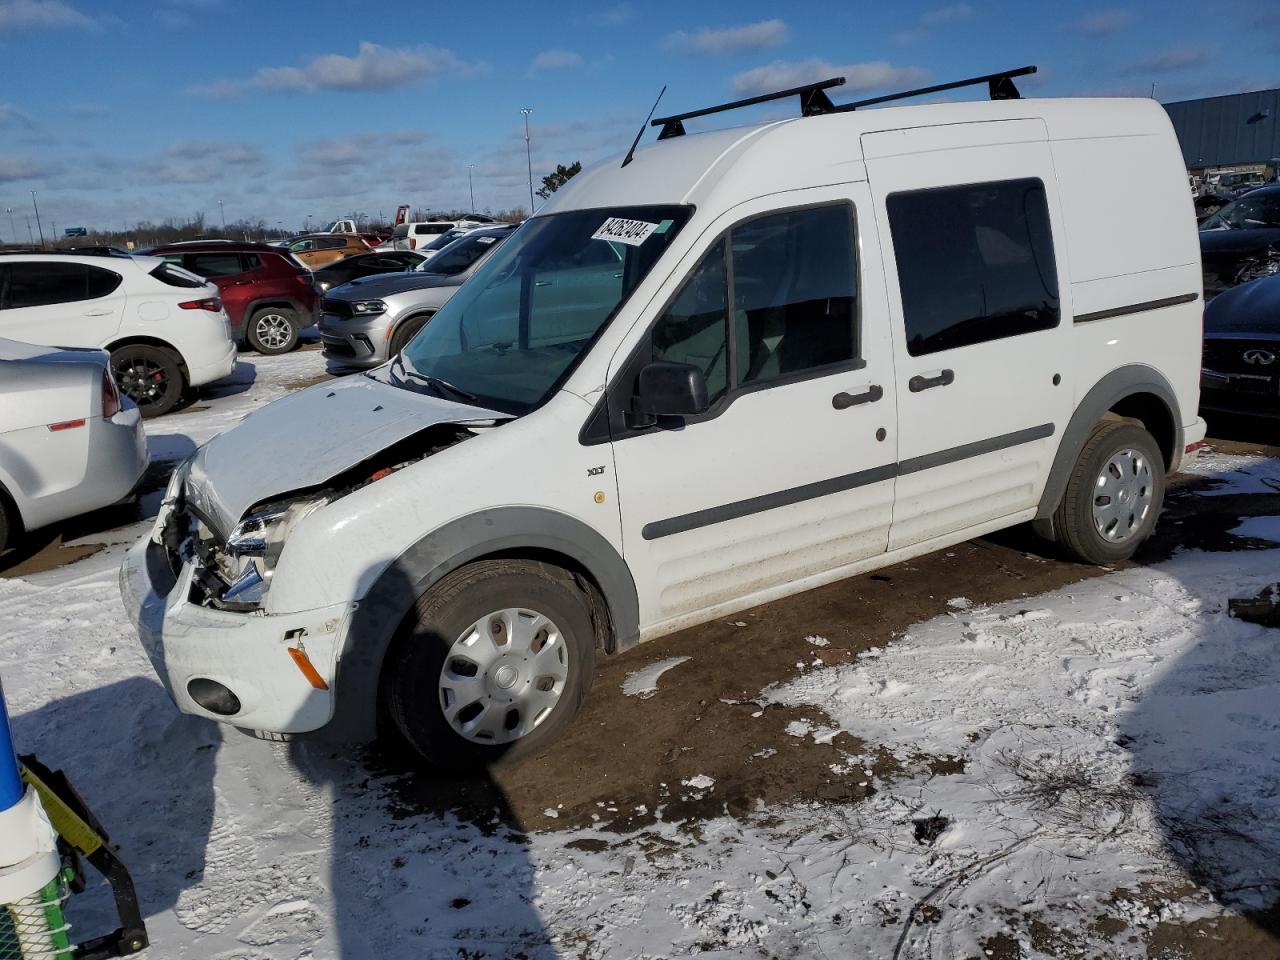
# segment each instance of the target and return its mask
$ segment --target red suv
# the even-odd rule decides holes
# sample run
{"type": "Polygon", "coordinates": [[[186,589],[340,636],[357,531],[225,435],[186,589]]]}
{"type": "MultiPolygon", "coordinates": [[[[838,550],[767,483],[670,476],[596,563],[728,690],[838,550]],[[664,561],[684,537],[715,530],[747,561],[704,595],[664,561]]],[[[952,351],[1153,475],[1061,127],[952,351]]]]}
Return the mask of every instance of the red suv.
{"type": "Polygon", "coordinates": [[[149,255],[160,257],[211,281],[219,288],[221,298],[231,322],[233,338],[262,354],[271,355],[286,353],[298,344],[298,331],[316,322],[317,300],[310,273],[300,268],[283,249],[265,244],[218,241],[198,241],[167,245],[148,251],[149,255]]]}

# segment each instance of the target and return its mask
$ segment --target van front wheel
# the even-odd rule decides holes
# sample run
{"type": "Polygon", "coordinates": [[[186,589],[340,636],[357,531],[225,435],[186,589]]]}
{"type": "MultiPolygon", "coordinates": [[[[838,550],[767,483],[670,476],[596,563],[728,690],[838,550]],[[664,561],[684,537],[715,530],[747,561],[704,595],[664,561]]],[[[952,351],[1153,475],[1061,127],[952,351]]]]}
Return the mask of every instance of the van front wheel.
{"type": "Polygon", "coordinates": [[[1076,559],[1099,566],[1128,559],[1153,531],[1165,494],[1165,468],[1162,453],[1148,430],[1131,422],[1103,421],[1095,429],[1080,454],[1052,521],[1056,538],[1076,559]]]}
{"type": "Polygon", "coordinates": [[[476,562],[449,575],[419,600],[413,617],[389,653],[384,672],[388,712],[399,731],[426,760],[449,766],[493,766],[536,754],[553,742],[569,725],[584,702],[594,670],[595,636],[587,598],[566,571],[535,561],[495,560],[476,562]]]}

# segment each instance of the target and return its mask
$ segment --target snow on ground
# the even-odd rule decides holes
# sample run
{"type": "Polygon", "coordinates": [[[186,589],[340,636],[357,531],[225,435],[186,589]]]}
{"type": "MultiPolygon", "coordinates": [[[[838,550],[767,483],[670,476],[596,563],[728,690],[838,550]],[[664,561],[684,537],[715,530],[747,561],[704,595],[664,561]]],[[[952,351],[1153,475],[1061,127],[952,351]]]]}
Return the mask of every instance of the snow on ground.
{"type": "Polygon", "coordinates": [[[1280,516],[1271,515],[1242,518],[1242,523],[1228,531],[1231,535],[1280,543],[1280,516]]]}
{"type": "Polygon", "coordinates": [[[1209,449],[1201,451],[1183,470],[1184,474],[1202,477],[1213,481],[1212,488],[1202,491],[1202,495],[1231,495],[1261,493],[1280,493],[1280,459],[1223,453],[1209,449]]]}
{"type": "Polygon", "coordinates": [[[658,691],[658,682],[662,675],[690,659],[687,655],[664,659],[627,675],[622,686],[623,694],[629,696],[638,696],[642,699],[652,698],[658,691]]]}
{"type": "MultiPolygon", "coordinates": [[[[1226,598],[1254,593],[1280,575],[1280,550],[1180,554],[1164,564],[1127,569],[1020,602],[958,608],[847,664],[811,667],[761,693],[760,702],[808,706],[814,717],[791,733],[830,741],[842,731],[893,754],[902,772],[889,781],[871,775],[872,756],[849,756],[839,769],[870,796],[859,802],[813,802],[691,822],[664,819],[624,833],[608,828],[609,806],[594,829],[518,833],[501,824],[415,813],[394,802],[396,784],[316,741],[270,745],[174,712],[119,608],[115,573],[124,548],[118,545],[73,565],[24,579],[0,580],[0,663],[19,747],[66,771],[112,834],[136,880],[154,943],[149,955],[172,960],[387,960],[454,957],[897,956],[904,958],[982,956],[981,939],[1004,929],[1023,942],[1023,957],[1042,956],[1023,933],[1027,916],[1040,916],[1086,956],[1142,956],[1128,932],[1168,918],[1210,916],[1274,901],[1280,881],[1280,799],[1276,792],[1280,719],[1280,645],[1275,632],[1226,617],[1226,598]],[[1106,943],[1095,919],[1124,919],[1130,928],[1106,943]],[[1174,894],[1190,878],[1201,892],[1174,894]]],[[[254,380],[242,391],[147,426],[152,441],[171,450],[200,442],[301,378],[320,372],[318,357],[254,358],[254,380]]],[[[1277,461],[1233,457],[1208,474],[1240,486],[1280,474],[1277,461]]],[[[668,788],[671,799],[696,789],[715,800],[718,785],[701,775],[668,788]]],[[[90,896],[73,905],[73,918],[88,932],[103,902],[90,896]]]]}

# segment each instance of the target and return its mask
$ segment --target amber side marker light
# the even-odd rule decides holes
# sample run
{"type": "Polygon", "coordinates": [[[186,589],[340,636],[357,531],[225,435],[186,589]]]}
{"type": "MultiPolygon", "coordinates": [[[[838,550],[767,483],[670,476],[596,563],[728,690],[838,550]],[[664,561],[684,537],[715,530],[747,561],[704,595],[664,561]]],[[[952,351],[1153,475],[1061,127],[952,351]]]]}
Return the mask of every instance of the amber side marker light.
{"type": "Polygon", "coordinates": [[[85,418],[60,422],[48,425],[48,430],[54,432],[83,427],[86,422],[85,418]]]}
{"type": "Polygon", "coordinates": [[[303,675],[314,688],[321,690],[328,690],[329,686],[316,669],[303,649],[292,647],[286,647],[288,652],[303,675]]]}

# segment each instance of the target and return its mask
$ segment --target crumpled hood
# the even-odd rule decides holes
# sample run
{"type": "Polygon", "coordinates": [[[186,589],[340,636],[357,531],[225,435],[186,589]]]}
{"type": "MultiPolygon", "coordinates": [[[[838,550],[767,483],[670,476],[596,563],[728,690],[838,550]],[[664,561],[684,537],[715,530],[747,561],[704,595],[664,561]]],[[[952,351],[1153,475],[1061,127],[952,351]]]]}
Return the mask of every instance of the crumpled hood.
{"type": "Polygon", "coordinates": [[[458,278],[432,273],[408,271],[401,273],[390,273],[358,278],[330,291],[328,295],[335,299],[356,301],[379,298],[409,291],[456,284],[458,278]]]}
{"type": "Polygon", "coordinates": [[[191,463],[186,488],[186,498],[225,538],[252,505],[305,488],[319,485],[405,437],[436,424],[479,422],[508,419],[510,415],[397,388],[359,373],[331,383],[320,384],[271,403],[203,446],[191,463]]]}

